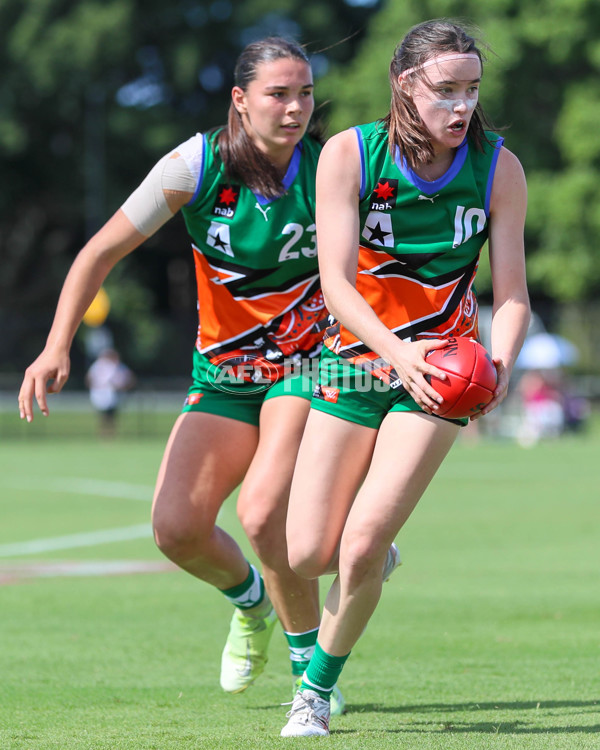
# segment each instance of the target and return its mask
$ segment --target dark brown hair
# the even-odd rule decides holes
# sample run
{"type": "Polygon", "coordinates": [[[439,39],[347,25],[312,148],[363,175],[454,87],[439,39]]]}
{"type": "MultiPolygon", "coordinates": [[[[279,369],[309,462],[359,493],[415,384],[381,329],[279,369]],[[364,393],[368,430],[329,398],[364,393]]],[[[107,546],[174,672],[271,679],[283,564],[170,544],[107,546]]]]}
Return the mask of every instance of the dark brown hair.
{"type": "MultiPolygon", "coordinates": [[[[436,19],[416,25],[407,33],[404,39],[396,49],[390,65],[391,104],[389,113],[383,120],[389,131],[389,145],[392,153],[398,148],[400,155],[404,157],[412,169],[420,163],[429,163],[434,155],[429,132],[421,120],[411,98],[401,85],[399,78],[403,71],[411,70],[406,76],[407,80],[421,78],[428,86],[428,80],[422,67],[425,62],[441,54],[454,53],[472,53],[479,57],[483,70],[484,57],[478,46],[478,41],[461,26],[449,19],[436,19]]],[[[476,146],[481,149],[486,138],[484,130],[492,126],[479,103],[475,107],[468,129],[468,134],[473,140],[476,146]]]]}
{"type": "MultiPolygon", "coordinates": [[[[220,131],[217,138],[221,158],[224,164],[228,179],[242,182],[254,191],[267,198],[273,198],[281,194],[284,190],[281,177],[275,166],[264,153],[259,150],[246,132],[240,115],[232,102],[229,108],[227,125],[220,131]]],[[[293,41],[278,37],[270,37],[250,44],[242,51],[237,61],[234,73],[234,84],[246,92],[249,85],[256,78],[259,65],[281,59],[296,59],[311,64],[308,57],[302,46],[293,41]]],[[[324,140],[322,125],[311,120],[307,133],[322,144],[324,140]]]]}

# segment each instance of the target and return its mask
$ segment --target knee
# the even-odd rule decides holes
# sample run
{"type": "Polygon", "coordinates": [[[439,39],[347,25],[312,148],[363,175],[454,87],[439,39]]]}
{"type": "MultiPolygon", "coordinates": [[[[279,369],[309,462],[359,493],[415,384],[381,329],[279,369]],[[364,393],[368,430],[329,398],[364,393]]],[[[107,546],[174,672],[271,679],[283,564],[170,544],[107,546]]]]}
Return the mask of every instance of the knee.
{"type": "Polygon", "coordinates": [[[273,523],[272,514],[269,508],[264,506],[259,497],[250,499],[246,496],[240,495],[237,508],[237,514],[244,531],[251,542],[260,542],[267,534],[273,523]]]}
{"type": "Polygon", "coordinates": [[[196,546],[198,541],[196,536],[191,534],[189,529],[176,517],[168,514],[154,513],[152,521],[154,541],[161,552],[171,559],[175,559],[190,558],[192,545],[196,546]]]}
{"type": "Polygon", "coordinates": [[[212,527],[206,527],[188,513],[176,508],[175,504],[158,497],[155,503],[152,515],[152,523],[154,540],[157,546],[164,555],[176,562],[197,558],[205,545],[212,531],[212,527]]]}
{"type": "Polygon", "coordinates": [[[251,493],[245,492],[240,494],[237,509],[238,517],[248,539],[263,562],[267,562],[265,556],[273,560],[280,558],[285,561],[287,557],[285,538],[285,529],[286,503],[279,502],[277,498],[270,497],[264,493],[251,493]]]}
{"type": "Polygon", "coordinates": [[[290,566],[293,571],[302,578],[313,579],[330,572],[333,554],[330,552],[326,552],[324,548],[315,546],[303,539],[301,535],[294,533],[293,538],[288,537],[288,557],[290,566]]]}
{"type": "Polygon", "coordinates": [[[380,581],[386,553],[387,547],[383,548],[374,540],[364,536],[356,536],[349,539],[344,539],[341,546],[339,566],[341,574],[345,579],[350,589],[359,586],[366,581],[372,579],[380,581]]]}

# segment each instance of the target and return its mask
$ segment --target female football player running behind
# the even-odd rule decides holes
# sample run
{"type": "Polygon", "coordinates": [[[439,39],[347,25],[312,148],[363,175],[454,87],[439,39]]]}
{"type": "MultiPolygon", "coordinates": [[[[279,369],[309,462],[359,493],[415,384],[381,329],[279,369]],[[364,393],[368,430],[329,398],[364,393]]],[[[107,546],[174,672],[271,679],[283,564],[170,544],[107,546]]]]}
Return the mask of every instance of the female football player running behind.
{"type": "Polygon", "coordinates": [[[452,335],[477,337],[477,303],[471,287],[482,245],[488,239],[493,283],[492,355],[499,377],[493,400],[473,419],[496,408],[506,396],[509,377],[526,332],[530,314],[524,259],[523,233],[526,208],[526,185],[521,165],[496,134],[482,130],[486,121],[478,102],[483,57],[474,40],[462,27],[443,19],[416,25],[396,50],[391,65],[392,106],[387,118],[334,135],[324,148],[317,171],[317,230],[322,286],[328,308],[337,321],[321,357],[320,389],[313,401],[293,478],[287,528],[291,568],[310,579],[332,570],[339,571],[326,599],[317,645],[281,734],[285,736],[328,735],[330,694],[351,651],[372,615],[381,594],[380,568],[390,544],[405,523],[467,420],[450,421],[435,416],[441,400],[426,376],[444,377],[424,356],[452,335]]]}
{"type": "MultiPolygon", "coordinates": [[[[285,520],[293,467],[309,407],[312,385],[301,377],[281,379],[269,388],[264,379],[282,374],[284,361],[294,356],[309,357],[319,353],[325,312],[318,276],[314,219],[316,166],[322,143],[315,126],[306,134],[314,107],[312,69],[300,45],[277,37],[250,44],[238,59],[227,125],[208,134],[197,134],[163,157],[112,218],[81,250],[66,279],[45,349],[26,372],[19,397],[21,419],[32,420],[34,395],[43,414],[48,415],[47,394],[61,391],[69,375],[69,352],[78,324],[110,270],[181,210],[193,244],[201,322],[193,358],[193,383],[169,439],[158,476],[153,507],[154,536],[161,551],[184,570],[219,589],[236,608],[222,657],[221,686],[231,694],[245,690],[265,668],[268,644],[278,616],[288,639],[295,683],[304,670],[315,644],[320,612],[316,582],[298,577],[289,567],[285,536],[285,520]],[[248,562],[235,540],[215,523],[221,505],[241,482],[237,513],[263,567],[263,576],[248,562]],[[242,373],[247,377],[243,384],[227,377],[242,373]]],[[[343,710],[343,699],[336,693],[338,711],[343,710]]],[[[202,620],[198,620],[198,635],[202,638],[202,620]]]]}

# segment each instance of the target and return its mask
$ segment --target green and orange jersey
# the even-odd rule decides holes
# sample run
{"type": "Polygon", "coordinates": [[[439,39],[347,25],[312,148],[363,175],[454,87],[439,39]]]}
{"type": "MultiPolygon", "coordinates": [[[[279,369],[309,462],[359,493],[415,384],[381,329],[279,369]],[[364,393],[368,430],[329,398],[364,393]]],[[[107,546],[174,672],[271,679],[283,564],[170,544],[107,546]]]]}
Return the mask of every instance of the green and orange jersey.
{"type": "Polygon", "coordinates": [[[198,295],[199,323],[196,345],[199,351],[214,363],[238,358],[240,362],[249,359],[267,360],[273,380],[282,375],[285,361],[298,356],[316,357],[322,345],[323,324],[326,314],[318,273],[315,222],[315,172],[321,145],[306,135],[296,148],[283,182],[285,192],[271,201],[254,193],[245,184],[230,184],[226,177],[214,132],[210,135],[199,135],[184,144],[187,161],[194,161],[190,148],[203,152],[197,189],[192,199],[181,211],[193,243],[198,295]]]}
{"type": "MultiPolygon", "coordinates": [[[[354,127],[358,140],[361,162],[361,184],[359,204],[360,240],[356,288],[372,307],[382,322],[402,340],[410,341],[424,338],[477,337],[478,305],[473,283],[477,271],[481,250],[488,237],[489,205],[496,163],[503,139],[492,133],[488,133],[482,152],[466,138],[457,150],[452,164],[444,175],[432,182],[424,181],[399,157],[390,153],[387,130],[381,121],[354,127]]],[[[341,324],[334,322],[327,330],[325,344],[333,351],[385,380],[389,374],[389,366],[341,324]]]]}

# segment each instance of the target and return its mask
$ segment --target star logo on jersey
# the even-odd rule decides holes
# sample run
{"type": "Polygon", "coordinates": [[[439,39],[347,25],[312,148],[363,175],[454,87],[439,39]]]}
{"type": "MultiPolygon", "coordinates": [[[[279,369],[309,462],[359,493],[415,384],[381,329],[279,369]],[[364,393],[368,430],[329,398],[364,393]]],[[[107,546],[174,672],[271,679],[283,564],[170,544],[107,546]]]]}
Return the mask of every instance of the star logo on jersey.
{"type": "Polygon", "coordinates": [[[234,217],[240,192],[240,187],[238,186],[222,183],[218,186],[217,193],[217,197],[214,204],[212,214],[230,219],[234,217]]]}
{"type": "Polygon", "coordinates": [[[230,229],[229,225],[212,221],[207,233],[207,244],[211,247],[229,256],[233,257],[234,255],[230,243],[230,229]]]}
{"type": "Polygon", "coordinates": [[[369,214],[363,228],[361,236],[366,240],[374,244],[386,247],[394,247],[394,237],[392,228],[391,217],[389,214],[382,214],[377,211],[372,211],[369,214]]]}
{"type": "Polygon", "coordinates": [[[390,185],[389,181],[379,181],[377,185],[374,190],[375,195],[380,199],[386,201],[394,194],[394,188],[390,185]]]}
{"type": "Polygon", "coordinates": [[[394,179],[380,178],[371,195],[370,207],[370,211],[386,211],[392,209],[396,204],[396,199],[398,188],[398,180],[394,179]]]}
{"type": "Polygon", "coordinates": [[[219,202],[224,204],[229,205],[236,202],[238,196],[239,190],[238,188],[238,192],[230,186],[224,186],[221,191],[219,195],[219,202]]]}

